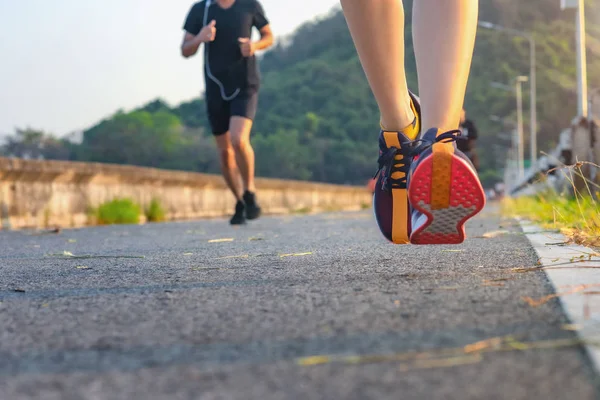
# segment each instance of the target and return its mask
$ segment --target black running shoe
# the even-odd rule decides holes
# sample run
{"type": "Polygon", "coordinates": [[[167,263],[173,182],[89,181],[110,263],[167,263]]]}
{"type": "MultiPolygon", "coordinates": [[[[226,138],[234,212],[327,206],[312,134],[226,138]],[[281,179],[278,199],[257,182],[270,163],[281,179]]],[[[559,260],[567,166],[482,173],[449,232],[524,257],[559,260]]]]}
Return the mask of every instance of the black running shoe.
{"type": "Polygon", "coordinates": [[[252,192],[246,191],[243,196],[243,200],[245,204],[246,210],[246,219],[251,220],[259,218],[261,214],[261,209],[258,205],[256,201],[256,195],[252,192]]]}
{"type": "Polygon", "coordinates": [[[235,214],[231,217],[230,224],[233,225],[239,225],[244,224],[246,223],[245,212],[246,208],[244,202],[238,200],[236,204],[235,210],[235,214]]]}

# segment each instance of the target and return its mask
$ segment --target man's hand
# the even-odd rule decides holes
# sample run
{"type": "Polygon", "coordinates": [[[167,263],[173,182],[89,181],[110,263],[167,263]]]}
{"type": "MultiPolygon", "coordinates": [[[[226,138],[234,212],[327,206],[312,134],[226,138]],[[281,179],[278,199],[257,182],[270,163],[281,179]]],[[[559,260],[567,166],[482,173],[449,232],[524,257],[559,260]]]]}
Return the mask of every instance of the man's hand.
{"type": "Polygon", "coordinates": [[[209,24],[202,28],[203,29],[199,32],[197,36],[200,41],[204,43],[210,42],[214,41],[216,34],[216,21],[212,20],[209,24]]]}
{"type": "Polygon", "coordinates": [[[249,39],[251,38],[238,38],[238,40],[240,47],[241,52],[244,57],[248,57],[253,56],[256,50],[256,44],[249,39]]]}

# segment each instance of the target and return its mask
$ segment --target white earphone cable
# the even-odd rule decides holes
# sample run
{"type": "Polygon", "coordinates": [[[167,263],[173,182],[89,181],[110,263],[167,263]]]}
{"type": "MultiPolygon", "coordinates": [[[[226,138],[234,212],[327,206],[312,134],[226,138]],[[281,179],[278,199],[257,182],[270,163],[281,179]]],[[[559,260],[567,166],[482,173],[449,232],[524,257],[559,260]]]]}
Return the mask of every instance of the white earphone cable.
{"type": "MultiPolygon", "coordinates": [[[[226,95],[224,86],[221,81],[213,75],[210,69],[209,60],[209,42],[204,43],[205,55],[205,69],[208,77],[219,86],[221,94],[222,100],[229,101],[233,99],[240,93],[240,89],[238,87],[230,97],[226,95]]],[[[206,4],[205,9],[203,21],[203,27],[207,26],[209,8],[211,4],[211,0],[206,0],[206,4]]]]}

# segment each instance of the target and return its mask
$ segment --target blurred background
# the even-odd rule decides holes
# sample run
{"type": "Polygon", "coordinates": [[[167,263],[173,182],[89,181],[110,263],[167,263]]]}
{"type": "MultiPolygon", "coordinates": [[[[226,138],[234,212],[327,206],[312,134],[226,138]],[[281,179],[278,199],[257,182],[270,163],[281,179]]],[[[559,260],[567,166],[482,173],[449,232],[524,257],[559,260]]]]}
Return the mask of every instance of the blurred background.
{"type": "MultiPolygon", "coordinates": [[[[193,1],[125,0],[85,1],[0,0],[0,156],[101,162],[213,173],[218,173],[219,166],[213,140],[209,132],[202,95],[203,86],[202,55],[187,61],[180,56],[183,23],[193,1]]],[[[253,134],[258,176],[364,185],[376,170],[378,111],[361,68],[338,2],[333,0],[305,0],[301,2],[262,0],[278,44],[260,56],[262,88],[253,134]]],[[[480,177],[487,188],[503,180],[503,171],[517,121],[515,93],[510,89],[517,77],[530,75],[530,45],[526,36],[511,33],[510,28],[535,38],[538,151],[547,151],[557,146],[558,134],[578,112],[574,13],[561,10],[559,0],[480,0],[480,25],[465,105],[468,118],[476,124],[480,135],[476,145],[480,160],[480,177]]],[[[588,85],[591,99],[600,85],[600,2],[586,0],[588,85]]],[[[412,51],[410,16],[412,1],[406,1],[406,66],[409,85],[416,90],[416,69],[412,51]]],[[[529,150],[529,83],[522,83],[524,146],[529,150]]],[[[599,115],[600,96],[590,110],[599,115]]]]}

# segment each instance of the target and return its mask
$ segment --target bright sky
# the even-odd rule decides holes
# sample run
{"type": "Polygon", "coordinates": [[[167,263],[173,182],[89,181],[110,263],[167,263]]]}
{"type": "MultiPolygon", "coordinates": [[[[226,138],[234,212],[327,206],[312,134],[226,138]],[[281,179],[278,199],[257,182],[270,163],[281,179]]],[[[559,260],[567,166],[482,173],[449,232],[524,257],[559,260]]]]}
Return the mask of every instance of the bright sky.
{"type": "MultiPolygon", "coordinates": [[[[187,60],[180,56],[180,45],[183,35],[182,24],[194,0],[0,0],[0,136],[13,133],[15,127],[31,127],[62,135],[88,127],[120,108],[129,110],[160,96],[172,105],[198,96],[203,86],[201,55],[187,60]]],[[[339,4],[339,0],[304,0],[293,2],[278,0],[261,0],[276,37],[290,33],[300,24],[323,14],[339,4]]]]}

